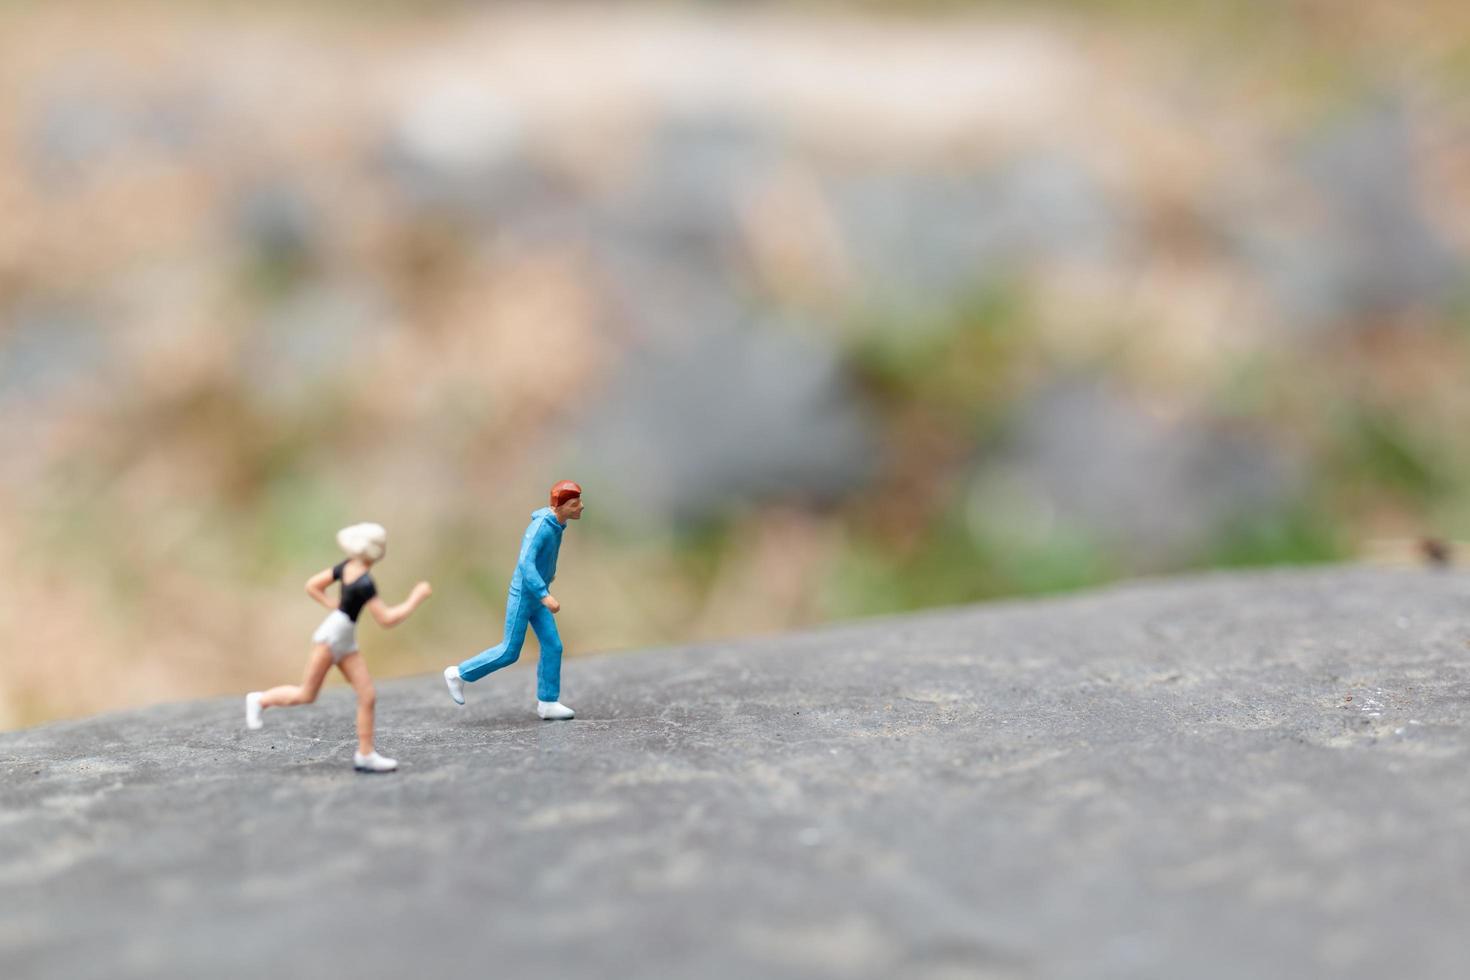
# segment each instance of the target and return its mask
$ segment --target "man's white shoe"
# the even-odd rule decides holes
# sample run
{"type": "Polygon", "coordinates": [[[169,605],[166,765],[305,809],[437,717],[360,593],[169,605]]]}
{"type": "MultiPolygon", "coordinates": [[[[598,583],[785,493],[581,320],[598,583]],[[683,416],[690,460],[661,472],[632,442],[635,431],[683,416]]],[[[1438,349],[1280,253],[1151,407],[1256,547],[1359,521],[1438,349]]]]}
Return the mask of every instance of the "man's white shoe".
{"type": "Polygon", "coordinates": [[[464,705],[463,681],[456,664],[445,668],[443,675],[451,697],[457,704],[464,705]]]}
{"type": "Polygon", "coordinates": [[[574,718],[573,710],[559,702],[551,702],[537,701],[537,713],[542,720],[568,720],[574,718]]]}
{"type": "Polygon", "coordinates": [[[245,698],[246,724],[248,729],[255,730],[259,729],[263,726],[261,700],[263,692],[249,692],[245,698]]]}
{"type": "Polygon", "coordinates": [[[355,770],[362,772],[393,772],[397,767],[396,760],[382,756],[375,751],[367,755],[355,752],[354,757],[355,770]]]}

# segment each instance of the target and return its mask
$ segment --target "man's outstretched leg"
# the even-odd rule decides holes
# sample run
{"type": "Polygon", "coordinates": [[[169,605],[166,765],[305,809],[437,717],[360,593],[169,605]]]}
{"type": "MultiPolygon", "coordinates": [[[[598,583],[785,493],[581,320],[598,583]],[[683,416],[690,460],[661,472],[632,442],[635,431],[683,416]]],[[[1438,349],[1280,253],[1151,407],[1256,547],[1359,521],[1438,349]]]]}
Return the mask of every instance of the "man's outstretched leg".
{"type": "Polygon", "coordinates": [[[568,720],[574,717],[573,710],[559,702],[561,661],[563,650],[553,614],[543,606],[539,605],[530,613],[529,622],[536,635],[540,648],[537,675],[538,716],[546,720],[568,720]]]}
{"type": "Polygon", "coordinates": [[[482,677],[517,661],[524,642],[531,606],[542,608],[538,603],[523,594],[512,594],[508,600],[504,636],[502,643],[460,663],[445,668],[444,675],[449,692],[455,703],[464,704],[463,683],[476,681],[482,677]]]}

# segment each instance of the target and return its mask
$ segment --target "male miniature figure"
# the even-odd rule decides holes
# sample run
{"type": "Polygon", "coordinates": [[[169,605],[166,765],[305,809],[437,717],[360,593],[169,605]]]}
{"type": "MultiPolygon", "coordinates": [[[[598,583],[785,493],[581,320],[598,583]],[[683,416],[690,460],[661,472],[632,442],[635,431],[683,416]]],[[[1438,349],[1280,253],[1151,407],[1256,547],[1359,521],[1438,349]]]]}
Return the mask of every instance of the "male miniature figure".
{"type": "Polygon", "coordinates": [[[541,646],[537,675],[537,714],[545,720],[566,720],[574,717],[574,711],[559,702],[562,646],[553,617],[561,605],[547,590],[554,577],[562,535],[568,521],[580,519],[583,511],[582,488],[572,481],[559,481],[550,489],[550,507],[536,510],[525,533],[509,591],[503,642],[457,665],[446,667],[443,674],[451,696],[457,704],[464,705],[464,682],[472,682],[518,660],[528,625],[533,629],[541,646]]]}

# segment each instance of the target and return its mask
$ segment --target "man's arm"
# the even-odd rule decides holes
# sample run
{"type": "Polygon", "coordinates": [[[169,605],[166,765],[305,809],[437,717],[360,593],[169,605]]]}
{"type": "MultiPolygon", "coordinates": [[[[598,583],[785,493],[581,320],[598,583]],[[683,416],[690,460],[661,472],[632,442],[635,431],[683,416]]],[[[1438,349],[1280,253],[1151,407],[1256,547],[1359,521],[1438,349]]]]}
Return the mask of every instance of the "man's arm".
{"type": "Polygon", "coordinates": [[[545,600],[548,595],[548,587],[536,566],[535,560],[540,551],[547,533],[543,523],[538,521],[533,533],[527,534],[518,561],[518,566],[524,586],[529,589],[538,600],[545,600]]]}

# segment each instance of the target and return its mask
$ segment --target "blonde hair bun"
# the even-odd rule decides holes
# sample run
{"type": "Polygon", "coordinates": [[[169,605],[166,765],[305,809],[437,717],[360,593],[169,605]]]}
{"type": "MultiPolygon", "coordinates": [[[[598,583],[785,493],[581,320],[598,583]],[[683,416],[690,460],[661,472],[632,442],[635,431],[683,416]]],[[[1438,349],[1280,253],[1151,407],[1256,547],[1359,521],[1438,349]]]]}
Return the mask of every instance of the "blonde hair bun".
{"type": "Polygon", "coordinates": [[[379,524],[367,522],[352,525],[342,529],[336,535],[337,544],[348,556],[374,562],[381,560],[386,550],[386,529],[379,524]]]}

